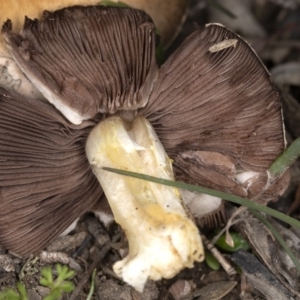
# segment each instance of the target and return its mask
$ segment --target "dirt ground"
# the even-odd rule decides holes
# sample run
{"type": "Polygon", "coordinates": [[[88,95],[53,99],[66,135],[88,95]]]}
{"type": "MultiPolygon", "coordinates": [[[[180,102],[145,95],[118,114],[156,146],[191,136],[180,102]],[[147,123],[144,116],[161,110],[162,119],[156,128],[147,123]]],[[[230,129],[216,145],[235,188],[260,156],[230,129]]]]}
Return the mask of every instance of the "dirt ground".
{"type": "MultiPolygon", "coordinates": [[[[57,239],[37,257],[33,257],[29,260],[24,260],[0,248],[0,291],[13,286],[19,281],[24,282],[31,300],[41,299],[48,293],[48,289],[40,286],[41,268],[47,265],[54,266],[57,262],[67,265],[76,271],[76,275],[72,280],[76,287],[75,291],[64,295],[62,299],[86,299],[91,287],[91,277],[94,269],[97,268],[95,279],[95,289],[92,299],[116,300],[154,300],[231,299],[272,299],[272,295],[277,295],[275,299],[296,299],[300,296],[299,275],[287,256],[263,225],[246,212],[238,218],[241,220],[233,228],[248,238],[251,250],[247,252],[243,251],[233,254],[220,251],[222,256],[228,263],[228,269],[211,270],[206,263],[196,263],[194,268],[185,270],[172,279],[148,283],[143,294],[138,293],[119,279],[112,271],[112,266],[126,251],[126,241],[118,226],[114,224],[107,230],[102,226],[94,215],[90,214],[83,216],[72,234],[57,239]],[[239,265],[237,272],[230,273],[230,266],[235,267],[239,265]]],[[[282,96],[287,140],[289,144],[300,135],[300,1],[296,0],[285,1],[275,0],[271,1],[265,0],[232,0],[220,1],[236,18],[230,16],[219,8],[214,7],[215,1],[193,0],[190,4],[186,20],[177,38],[167,52],[167,56],[199,25],[211,22],[221,23],[236,32],[251,44],[267,67],[282,96]]],[[[290,187],[277,203],[273,203],[272,207],[299,219],[300,215],[300,160],[291,167],[292,177],[290,187]]],[[[299,259],[300,250],[300,230],[290,228],[281,223],[270,220],[287,242],[299,259]]],[[[227,204],[226,209],[227,216],[233,213],[234,206],[227,204]]],[[[204,231],[205,236],[210,237],[210,232],[204,231]]]]}

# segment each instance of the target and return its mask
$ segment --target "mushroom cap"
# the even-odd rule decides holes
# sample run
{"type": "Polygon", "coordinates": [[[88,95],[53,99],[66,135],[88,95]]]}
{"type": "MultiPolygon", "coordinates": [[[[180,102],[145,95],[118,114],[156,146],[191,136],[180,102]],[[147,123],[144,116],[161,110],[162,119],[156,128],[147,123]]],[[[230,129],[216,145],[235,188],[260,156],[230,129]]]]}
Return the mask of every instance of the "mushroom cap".
{"type": "Polygon", "coordinates": [[[91,6],[87,7],[75,6],[52,12],[45,11],[41,21],[26,18],[24,26],[20,34],[13,33],[11,21],[7,21],[1,29],[8,48],[11,54],[21,69],[42,94],[74,124],[79,124],[84,120],[92,118],[99,112],[106,113],[113,113],[119,110],[133,110],[145,105],[156,74],[155,47],[155,35],[154,24],[148,15],[142,11],[126,8],[120,8],[100,6],[91,6]]]}
{"type": "MultiPolygon", "coordinates": [[[[246,171],[264,172],[285,148],[285,140],[280,97],[270,79],[270,75],[251,47],[239,36],[219,24],[209,24],[192,33],[185,41],[168,59],[159,71],[158,77],[151,92],[147,106],[139,110],[152,124],[168,154],[174,161],[174,169],[178,177],[187,181],[242,196],[254,197],[253,193],[248,193],[249,187],[241,184],[236,178],[237,174],[246,171]]],[[[282,180],[284,184],[280,189],[280,194],[287,187],[289,180],[288,171],[282,180]]],[[[278,197],[279,190],[270,197],[274,199],[278,197]]]]}
{"type": "Polygon", "coordinates": [[[101,198],[102,189],[92,172],[85,154],[85,142],[88,134],[95,123],[91,122],[85,122],[80,126],[75,126],[71,124],[52,106],[47,103],[39,102],[0,88],[0,183],[0,244],[10,250],[26,256],[44,248],[51,240],[61,233],[75,220],[87,211],[91,211],[96,202],[101,198]]]}

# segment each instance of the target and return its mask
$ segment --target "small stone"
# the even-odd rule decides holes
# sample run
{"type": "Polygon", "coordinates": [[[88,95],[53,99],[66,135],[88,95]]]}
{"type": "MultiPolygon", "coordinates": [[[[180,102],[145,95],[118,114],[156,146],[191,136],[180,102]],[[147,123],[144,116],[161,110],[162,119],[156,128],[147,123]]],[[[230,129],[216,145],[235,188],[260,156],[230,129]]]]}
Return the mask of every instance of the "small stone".
{"type": "Polygon", "coordinates": [[[121,300],[133,300],[132,293],[132,288],[127,285],[122,285],[122,286],[118,284],[113,280],[108,280],[100,284],[97,292],[99,299],[114,300],[118,299],[121,300]]]}
{"type": "Polygon", "coordinates": [[[1,269],[4,270],[6,272],[14,272],[15,270],[14,262],[12,258],[11,259],[8,255],[2,254],[4,255],[0,255],[0,271],[1,269]]]}
{"type": "Polygon", "coordinates": [[[67,252],[74,250],[81,245],[87,236],[87,232],[81,232],[76,234],[63,236],[57,238],[47,247],[47,251],[50,252],[66,251],[67,252]]]}

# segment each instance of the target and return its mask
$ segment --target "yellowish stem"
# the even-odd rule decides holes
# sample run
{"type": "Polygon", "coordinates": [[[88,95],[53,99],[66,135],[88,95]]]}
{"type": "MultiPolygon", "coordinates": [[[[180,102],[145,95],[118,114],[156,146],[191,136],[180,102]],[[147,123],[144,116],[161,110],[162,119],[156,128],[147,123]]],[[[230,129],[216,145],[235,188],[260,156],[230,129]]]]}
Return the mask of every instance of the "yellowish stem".
{"type": "Polygon", "coordinates": [[[116,222],[120,224],[126,234],[129,244],[129,255],[114,265],[114,272],[137,290],[142,291],[147,279],[158,280],[162,278],[170,278],[174,276],[183,268],[193,266],[194,261],[202,261],[204,257],[202,242],[197,228],[191,219],[177,188],[167,186],[123,176],[102,170],[102,167],[109,167],[138,172],[170,180],[174,180],[171,162],[151,125],[145,118],[138,116],[131,124],[126,123],[118,117],[111,117],[101,122],[93,129],[88,138],[86,146],[87,157],[104,191],[112,209],[116,222]]]}

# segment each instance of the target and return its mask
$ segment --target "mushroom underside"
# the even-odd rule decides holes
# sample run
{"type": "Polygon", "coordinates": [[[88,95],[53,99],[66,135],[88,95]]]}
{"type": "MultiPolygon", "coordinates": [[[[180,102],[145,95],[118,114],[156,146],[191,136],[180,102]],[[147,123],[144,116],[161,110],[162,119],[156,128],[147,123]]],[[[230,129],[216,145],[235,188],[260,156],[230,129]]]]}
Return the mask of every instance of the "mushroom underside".
{"type": "MultiPolygon", "coordinates": [[[[270,76],[253,50],[243,39],[220,25],[210,24],[194,32],[168,59],[160,69],[156,66],[154,24],[145,13],[130,9],[76,6],[53,12],[46,12],[41,21],[26,19],[23,31],[19,34],[13,33],[11,23],[6,21],[2,31],[9,50],[21,69],[35,85],[65,116],[69,121],[65,119],[48,104],[39,104],[18,95],[1,91],[0,136],[7,143],[0,146],[0,167],[5,184],[1,186],[1,202],[3,218],[0,217],[0,243],[24,253],[40,249],[50,240],[40,233],[47,230],[52,238],[73,220],[96,203],[102,192],[91,171],[84,153],[85,139],[89,133],[86,150],[91,166],[103,188],[117,220],[124,229],[129,241],[129,255],[115,266],[115,271],[140,291],[147,278],[171,277],[182,268],[202,259],[202,247],[199,234],[180,198],[187,198],[194,210],[203,197],[148,183],[104,172],[101,167],[110,166],[170,179],[174,178],[171,162],[173,160],[175,178],[245,197],[255,197],[268,181],[265,171],[285,147],[280,98],[270,80],[270,76]],[[61,184],[66,188],[50,197],[45,193],[34,194],[31,185],[42,190],[54,184],[61,184]],[[60,155],[70,157],[75,176],[69,176],[67,164],[58,165],[56,159],[60,155]],[[56,230],[44,221],[49,211],[56,214],[56,230]],[[29,174],[37,170],[41,173],[28,179],[21,176],[19,181],[15,181],[15,174],[29,174]],[[166,243],[161,257],[151,260],[152,253],[159,254],[160,243],[166,243]],[[72,196],[78,189],[88,202],[76,198],[71,201],[72,196]],[[12,227],[8,228],[8,213],[15,216],[12,227]],[[23,236],[23,242],[17,245],[10,239],[23,236]],[[16,126],[13,120],[16,107],[18,122],[23,125],[16,126]],[[74,118],[68,114],[69,109],[77,113],[74,118]],[[72,212],[68,219],[64,217],[68,209],[72,212]],[[25,252],[25,240],[31,245],[25,252]],[[60,168],[65,172],[63,177],[58,174],[60,168]],[[24,157],[29,161],[19,165],[24,157]],[[39,240],[35,243],[31,242],[34,236],[39,240]],[[171,260],[163,260],[164,254],[171,260]],[[18,230],[25,224],[23,231],[18,230]]],[[[274,200],[287,188],[289,177],[288,171],[273,188],[260,196],[263,202],[274,200]]],[[[214,199],[221,205],[221,199],[214,199]]],[[[215,210],[220,206],[211,206],[215,210]]]]}
{"type": "Polygon", "coordinates": [[[26,17],[23,28],[19,34],[13,32],[11,20],[6,21],[2,28],[3,38],[11,55],[29,79],[48,100],[72,123],[79,124],[84,120],[91,119],[99,113],[114,113],[119,110],[134,110],[145,105],[155,77],[157,72],[155,57],[155,42],[156,38],[154,25],[150,17],[142,11],[126,8],[99,6],[74,6],[51,12],[45,11],[41,21],[36,19],[32,20],[26,17]]]}

